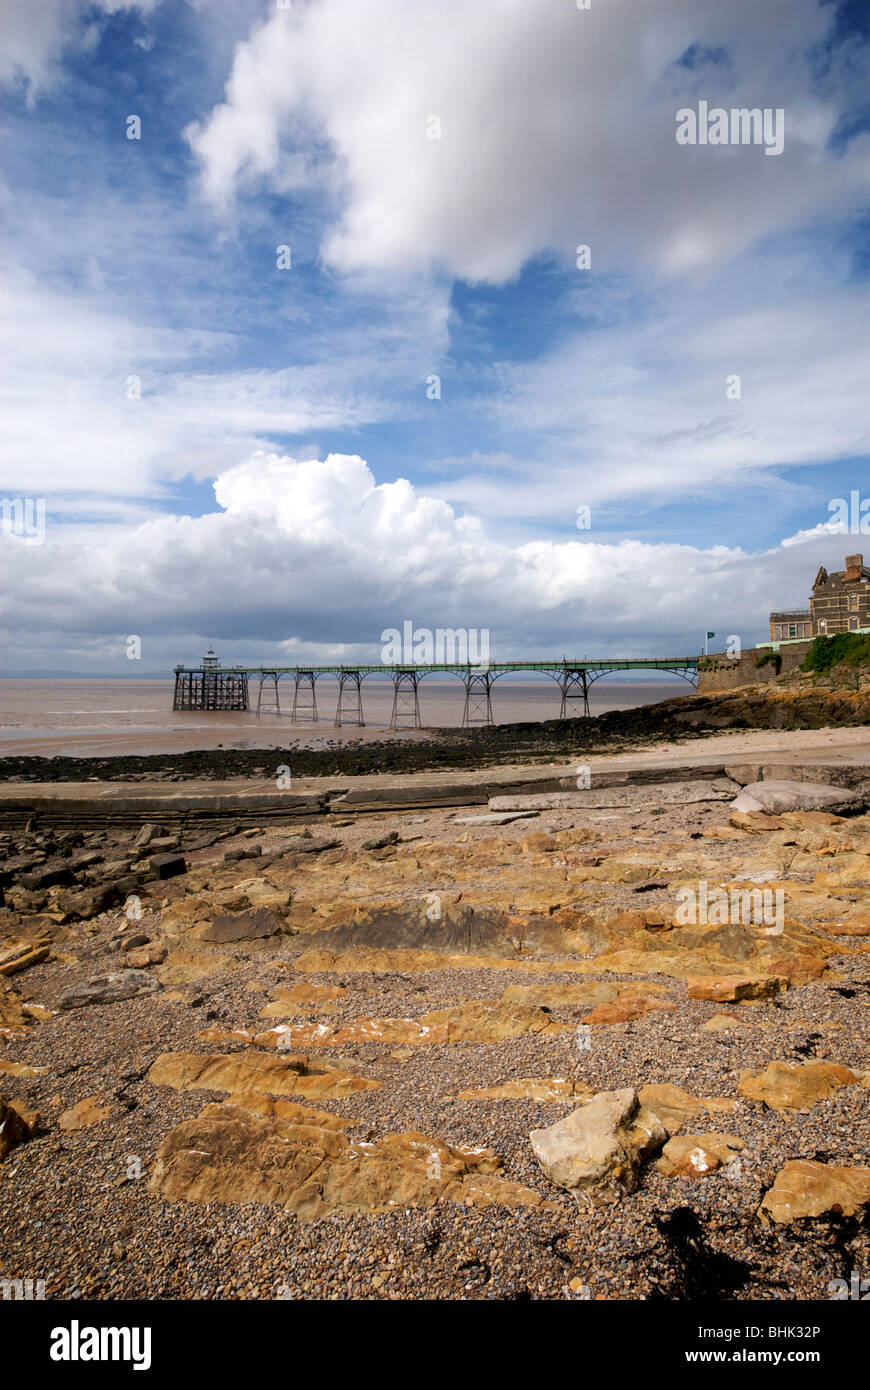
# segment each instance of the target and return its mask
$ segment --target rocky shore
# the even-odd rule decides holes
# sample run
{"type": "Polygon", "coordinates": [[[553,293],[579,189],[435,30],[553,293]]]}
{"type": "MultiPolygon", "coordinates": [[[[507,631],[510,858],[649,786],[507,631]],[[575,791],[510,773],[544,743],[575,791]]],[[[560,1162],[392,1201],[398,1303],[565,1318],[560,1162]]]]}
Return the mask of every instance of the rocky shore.
{"type": "Polygon", "coordinates": [[[733,766],[726,777],[689,769],[680,780],[492,799],[489,807],[333,811],[329,819],[251,826],[8,827],[4,833],[0,932],[0,1279],[44,1281],[46,1298],[830,1299],[832,1282],[869,1267],[870,818],[865,785],[816,787],[733,766]],[[726,919],[688,920],[679,903],[702,890],[730,897],[726,919]],[[744,912],[742,894],[781,893],[779,918],[744,912]]]}
{"type": "MultiPolygon", "coordinates": [[[[803,730],[860,727],[870,723],[870,690],[846,690],[824,686],[817,689],[754,687],[717,694],[688,696],[627,710],[615,710],[591,719],[510,724],[467,730],[455,728],[434,729],[404,737],[389,733],[365,741],[333,742],[324,734],[325,747],[310,748],[303,738],[288,738],[283,746],[291,754],[294,777],[355,776],[497,766],[506,762],[537,762],[588,753],[619,752],[636,747],[707,738],[724,730],[756,729],[803,730]]],[[[105,757],[56,757],[10,756],[0,758],[0,782],[108,781],[133,782],[159,777],[171,781],[251,777],[272,769],[277,750],[217,748],[180,753],[105,757]]]]}

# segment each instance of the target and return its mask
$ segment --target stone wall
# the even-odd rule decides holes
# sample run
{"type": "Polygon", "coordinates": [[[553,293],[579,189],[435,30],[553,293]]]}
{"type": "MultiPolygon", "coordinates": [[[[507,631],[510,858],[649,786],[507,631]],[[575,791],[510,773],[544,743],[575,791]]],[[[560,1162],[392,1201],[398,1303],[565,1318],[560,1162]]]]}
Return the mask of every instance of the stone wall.
{"type": "MultiPolygon", "coordinates": [[[[770,684],[777,680],[777,669],[773,662],[757,668],[756,663],[770,648],[753,648],[744,649],[738,659],[722,653],[712,653],[706,658],[702,657],[699,667],[699,693],[707,694],[748,685],[770,684]]],[[[809,641],[781,644],[778,653],[781,659],[779,675],[784,677],[797,669],[802,663],[811,644],[809,641]]]]}

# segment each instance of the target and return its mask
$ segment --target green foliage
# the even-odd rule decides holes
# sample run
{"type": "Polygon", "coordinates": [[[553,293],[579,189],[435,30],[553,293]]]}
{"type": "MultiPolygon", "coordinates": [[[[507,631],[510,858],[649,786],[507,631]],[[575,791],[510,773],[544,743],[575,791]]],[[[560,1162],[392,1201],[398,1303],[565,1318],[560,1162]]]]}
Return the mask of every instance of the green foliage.
{"type": "Polygon", "coordinates": [[[780,673],[782,662],[782,657],[780,653],[771,650],[756,658],[755,664],[756,668],[761,668],[768,664],[773,664],[777,675],[780,673]]]}
{"type": "Polygon", "coordinates": [[[854,633],[842,633],[829,637],[817,637],[810,647],[802,664],[801,670],[822,674],[829,671],[835,666],[844,664],[856,667],[870,663],[870,636],[854,633]]]}

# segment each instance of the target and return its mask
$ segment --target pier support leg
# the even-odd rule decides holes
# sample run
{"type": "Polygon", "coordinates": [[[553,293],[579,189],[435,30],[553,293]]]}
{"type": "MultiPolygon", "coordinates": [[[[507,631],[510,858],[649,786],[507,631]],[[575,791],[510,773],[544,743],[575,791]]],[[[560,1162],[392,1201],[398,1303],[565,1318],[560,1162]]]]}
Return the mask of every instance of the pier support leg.
{"type": "Polygon", "coordinates": [[[488,672],[478,672],[470,670],[462,677],[465,688],[465,702],[461,727],[466,728],[476,725],[492,726],[494,722],[492,713],[491,696],[492,678],[488,672]]]}
{"type": "Polygon", "coordinates": [[[295,681],[294,696],[290,722],[319,723],[318,719],[315,684],[316,678],[313,671],[297,671],[294,677],[295,681]]]}
{"type": "Polygon", "coordinates": [[[256,712],[256,717],[260,718],[261,714],[274,714],[277,718],[281,715],[278,682],[279,678],[277,672],[269,672],[260,674],[256,712]],[[265,684],[274,684],[274,707],[263,706],[263,692],[265,684]]]}
{"type": "Polygon", "coordinates": [[[361,683],[362,677],[359,671],[342,671],[339,676],[338,696],[334,726],[341,727],[343,722],[353,724],[359,727],[365,727],[361,694],[361,683]]]}
{"type": "Polygon", "coordinates": [[[588,695],[589,685],[588,674],[585,668],[570,669],[565,667],[560,680],[560,684],[562,695],[561,701],[560,720],[576,716],[576,707],[578,703],[582,703],[582,716],[589,717],[590,713],[588,695]]]}
{"type": "Polygon", "coordinates": [[[394,688],[394,693],[390,729],[409,728],[421,728],[418,692],[420,675],[416,669],[405,670],[396,670],[392,677],[394,688]]]}

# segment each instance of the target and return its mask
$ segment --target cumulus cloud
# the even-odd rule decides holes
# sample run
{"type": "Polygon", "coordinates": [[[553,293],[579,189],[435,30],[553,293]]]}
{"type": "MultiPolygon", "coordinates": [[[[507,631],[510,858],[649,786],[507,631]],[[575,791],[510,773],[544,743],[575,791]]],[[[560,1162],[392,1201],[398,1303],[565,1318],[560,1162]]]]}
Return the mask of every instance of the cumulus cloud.
{"type": "Polygon", "coordinates": [[[0,608],[9,670],[34,664],[34,633],[52,633],[54,667],[104,651],[110,639],[121,653],[123,633],[147,636],[150,667],[193,658],[204,640],[219,640],[225,659],[256,660],[377,660],[382,631],[411,619],[417,626],[489,628],[493,656],[690,654],[698,650],[704,630],[739,634],[746,643],[762,638],[768,607],[803,603],[817,563],[838,567],[842,541],[821,538],[801,547],[750,555],[738,547],[551,540],[511,545],[495,540],[477,517],[463,515],[400,478],[380,485],[361,457],[333,454],[322,460],[259,453],[221,474],[214,487],[220,510],[199,518],[164,516],[118,531],[56,526],[49,515],[45,545],[0,536],[0,571],[8,598],[0,608]]]}
{"type": "Polygon", "coordinates": [[[124,11],[136,10],[143,16],[154,10],[162,0],[0,0],[0,84],[21,83],[26,86],[31,101],[56,79],[61,58],[65,51],[75,47],[85,50],[92,48],[99,38],[100,26],[108,16],[124,11]]]}
{"type": "Polygon", "coordinates": [[[808,62],[832,21],[832,10],[813,0],[695,0],[627,0],[581,11],[562,0],[441,0],[365,0],[323,0],[276,13],[237,48],[223,103],[187,132],[200,163],[203,193],[225,212],[239,192],[267,183],[285,192],[320,180],[333,190],[337,214],[322,244],[326,261],[346,271],[441,264],[450,274],[473,281],[505,282],[539,251],[572,258],[575,244],[590,244],[599,265],[629,258],[668,274],[707,271],[767,234],[817,214],[847,209],[867,191],[867,134],[837,159],[826,152],[842,108],[859,88],[860,68],[831,61],[824,81],[808,62]],[[730,107],[782,107],[786,113],[786,151],[774,159],[761,148],[678,147],[675,138],[675,111],[702,98],[730,107]],[[440,122],[440,139],[427,138],[433,116],[440,122]]]}

